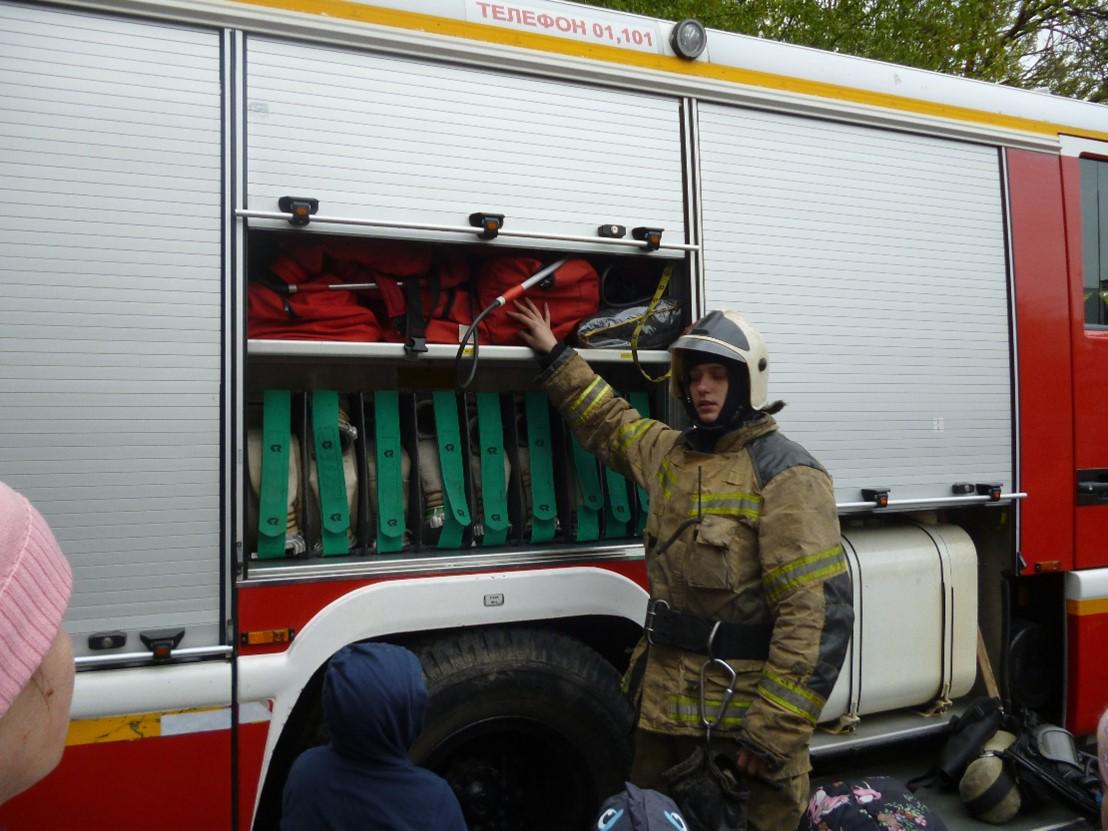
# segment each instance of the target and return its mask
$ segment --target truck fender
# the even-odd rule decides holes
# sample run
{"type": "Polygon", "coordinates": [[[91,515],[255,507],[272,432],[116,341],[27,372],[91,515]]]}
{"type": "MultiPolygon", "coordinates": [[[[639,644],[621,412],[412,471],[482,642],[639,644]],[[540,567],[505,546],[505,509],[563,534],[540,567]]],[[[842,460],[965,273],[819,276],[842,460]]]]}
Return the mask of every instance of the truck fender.
{"type": "Polygon", "coordinates": [[[644,621],[648,596],[643,587],[617,572],[595,567],[560,568],[427,578],[397,579],[361,587],[329,603],[307,622],[287,650],[281,653],[240,657],[238,665],[238,701],[242,704],[264,700],[272,702],[270,723],[258,781],[264,782],[275,748],[295,704],[314,673],[337,651],[349,643],[393,634],[549,620],[594,615],[621,617],[640,625],[644,621]]]}

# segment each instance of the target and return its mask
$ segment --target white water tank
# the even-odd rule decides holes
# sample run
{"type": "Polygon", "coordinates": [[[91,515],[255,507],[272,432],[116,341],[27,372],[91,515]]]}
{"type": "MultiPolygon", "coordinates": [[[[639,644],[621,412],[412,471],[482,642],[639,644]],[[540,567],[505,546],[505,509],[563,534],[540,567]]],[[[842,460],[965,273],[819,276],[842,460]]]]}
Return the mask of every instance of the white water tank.
{"type": "Polygon", "coordinates": [[[940,698],[957,698],[969,692],[976,676],[977,600],[977,564],[975,548],[967,532],[956,526],[905,523],[893,526],[844,530],[843,542],[853,586],[855,610],[853,638],[837,682],[822,713],[821,721],[831,721],[847,713],[857,716],[925,704],[940,698]]]}

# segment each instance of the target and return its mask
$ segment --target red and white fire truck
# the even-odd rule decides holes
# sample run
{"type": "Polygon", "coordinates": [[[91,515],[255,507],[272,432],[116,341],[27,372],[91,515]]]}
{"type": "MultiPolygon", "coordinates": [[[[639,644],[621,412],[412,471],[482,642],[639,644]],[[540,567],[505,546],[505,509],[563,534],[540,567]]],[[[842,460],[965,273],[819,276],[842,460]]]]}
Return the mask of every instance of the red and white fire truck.
{"type": "MultiPolygon", "coordinates": [[[[641,630],[648,596],[639,531],[646,506],[633,487],[583,459],[550,409],[535,405],[534,357],[521,346],[481,344],[473,385],[457,389],[456,344],[250,337],[247,309],[252,282],[290,241],[395,240],[475,263],[492,252],[583,257],[602,270],[630,263],[673,267],[668,291],[688,321],[713,308],[739,308],[762,329],[772,354],[771,395],[789,402],[779,422],[833,473],[857,607],[854,642],[813,747],[817,757],[941,730],[944,711],[978,691],[979,641],[1006,695],[1085,735],[1108,700],[1108,218],[1108,107],[552,0],[82,0],[52,4],[0,2],[0,188],[6,215],[0,226],[0,476],[42,509],[73,565],[76,586],[65,624],[74,640],[78,670],[66,756],[51,777],[0,810],[3,828],[274,828],[290,762],[320,737],[321,668],[341,646],[367,638],[405,644],[421,654],[432,698],[429,722],[413,753],[456,785],[473,828],[515,828],[521,804],[556,828],[580,827],[600,796],[617,785],[629,715],[617,682],[641,630]],[[289,554],[258,542],[269,479],[251,468],[280,415],[287,484],[289,554]],[[324,450],[313,423],[338,402],[343,414],[348,510],[321,510],[324,450]],[[437,503],[461,511],[451,532],[428,521],[431,460],[447,480],[447,432],[463,445],[437,503]],[[465,461],[487,448],[505,459],[497,476],[465,461]]],[[[643,410],[680,422],[660,383],[666,351],[592,348],[581,354],[643,410]]]]}

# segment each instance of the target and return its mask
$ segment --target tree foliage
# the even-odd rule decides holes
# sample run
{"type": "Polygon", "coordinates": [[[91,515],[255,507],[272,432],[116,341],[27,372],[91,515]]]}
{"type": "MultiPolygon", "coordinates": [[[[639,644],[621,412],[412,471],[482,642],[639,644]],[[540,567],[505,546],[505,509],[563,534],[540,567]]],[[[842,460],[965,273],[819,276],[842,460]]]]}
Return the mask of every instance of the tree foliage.
{"type": "Polygon", "coordinates": [[[709,27],[1027,88],[1046,88],[1057,94],[1108,103],[1108,0],[593,0],[595,5],[675,20],[693,16],[709,27]]]}

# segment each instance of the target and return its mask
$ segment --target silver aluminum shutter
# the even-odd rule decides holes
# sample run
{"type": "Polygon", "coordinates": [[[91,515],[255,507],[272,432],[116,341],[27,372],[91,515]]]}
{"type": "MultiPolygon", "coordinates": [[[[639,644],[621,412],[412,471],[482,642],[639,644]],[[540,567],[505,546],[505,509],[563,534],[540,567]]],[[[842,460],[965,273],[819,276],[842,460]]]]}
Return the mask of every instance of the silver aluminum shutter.
{"type": "MultiPolygon", "coordinates": [[[[0,136],[0,198],[7,207],[0,238],[0,478],[26,494],[46,516],[74,569],[75,586],[66,626],[74,634],[120,629],[129,633],[126,651],[143,650],[135,632],[163,627],[186,627],[185,647],[216,644],[220,630],[221,130],[220,54],[218,34],[47,9],[0,5],[0,136]]],[[[74,638],[78,652],[86,651],[85,638],[74,638]]]]}
{"type": "Polygon", "coordinates": [[[839,502],[860,501],[860,488],[890,487],[892,500],[950,496],[954,482],[1002,482],[1008,490],[1012,483],[1011,401],[1007,280],[998,154],[994,149],[927,137],[714,105],[699,109],[707,307],[740,309],[762,330],[770,347],[770,398],[788,402],[778,419],[787,435],[804,444],[833,473],[839,502]]]}
{"type": "Polygon", "coordinates": [[[505,229],[595,236],[599,223],[664,227],[666,242],[684,242],[679,104],[673,100],[488,71],[250,37],[247,50],[247,148],[249,209],[275,212],[281,195],[317,197],[321,215],[465,226],[474,210],[506,214],[505,229]]]}

